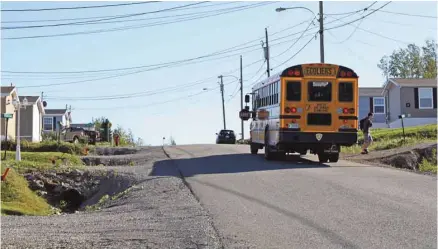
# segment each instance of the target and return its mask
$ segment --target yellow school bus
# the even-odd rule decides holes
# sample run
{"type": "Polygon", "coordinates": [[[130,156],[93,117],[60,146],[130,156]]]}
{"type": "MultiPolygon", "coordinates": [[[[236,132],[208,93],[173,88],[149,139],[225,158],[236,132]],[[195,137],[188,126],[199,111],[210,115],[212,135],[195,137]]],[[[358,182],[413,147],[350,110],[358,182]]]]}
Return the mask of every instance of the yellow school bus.
{"type": "MultiPolygon", "coordinates": [[[[358,119],[358,76],[352,69],[339,65],[320,63],[297,65],[287,68],[281,72],[255,84],[252,90],[252,120],[250,124],[250,149],[252,154],[257,154],[259,149],[264,149],[266,160],[283,157],[288,153],[299,153],[304,156],[308,151],[313,154],[317,154],[320,162],[337,162],[339,158],[340,146],[351,146],[357,143],[358,119]]],[[[250,103],[250,95],[245,95],[245,102],[250,103]]]]}

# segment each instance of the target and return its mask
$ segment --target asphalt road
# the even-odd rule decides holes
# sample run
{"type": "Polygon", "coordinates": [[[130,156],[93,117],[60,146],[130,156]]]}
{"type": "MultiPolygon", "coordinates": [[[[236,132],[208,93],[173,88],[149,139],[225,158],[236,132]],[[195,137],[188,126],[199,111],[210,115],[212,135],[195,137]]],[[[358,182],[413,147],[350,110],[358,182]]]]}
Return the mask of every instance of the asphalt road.
{"type": "MultiPolygon", "coordinates": [[[[334,164],[318,165],[314,156],[307,156],[301,160],[293,156],[282,162],[275,161],[269,162],[264,160],[262,149],[259,155],[250,155],[248,146],[243,145],[192,145],[188,146],[165,147],[165,151],[174,161],[176,166],[184,176],[195,195],[212,218],[214,226],[221,238],[224,248],[380,248],[437,248],[437,178],[393,169],[341,161],[334,164]]],[[[154,165],[156,175],[170,175],[176,172],[170,173],[163,170],[166,165],[158,163],[154,165]]]]}

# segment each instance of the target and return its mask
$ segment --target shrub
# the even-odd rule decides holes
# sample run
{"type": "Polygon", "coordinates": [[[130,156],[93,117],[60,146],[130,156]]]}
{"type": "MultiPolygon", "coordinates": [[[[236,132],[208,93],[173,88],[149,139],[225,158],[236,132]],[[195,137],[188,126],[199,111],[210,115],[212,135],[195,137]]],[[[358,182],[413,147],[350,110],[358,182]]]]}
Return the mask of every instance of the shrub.
{"type": "Polygon", "coordinates": [[[52,131],[50,132],[46,132],[42,133],[42,140],[45,141],[57,141],[57,136],[56,132],[52,131]]]}
{"type": "Polygon", "coordinates": [[[425,172],[430,172],[437,173],[437,150],[435,149],[433,149],[432,156],[429,160],[425,158],[423,158],[423,159],[419,165],[419,167],[420,171],[425,172]]]}
{"type": "MultiPolygon", "coordinates": [[[[82,144],[75,144],[64,142],[62,142],[58,145],[57,141],[46,141],[39,143],[31,143],[26,141],[21,142],[21,151],[26,152],[59,152],[73,154],[82,154],[86,146],[82,144]]],[[[2,140],[1,147],[2,150],[16,150],[16,142],[10,141],[6,142],[2,140]]]]}

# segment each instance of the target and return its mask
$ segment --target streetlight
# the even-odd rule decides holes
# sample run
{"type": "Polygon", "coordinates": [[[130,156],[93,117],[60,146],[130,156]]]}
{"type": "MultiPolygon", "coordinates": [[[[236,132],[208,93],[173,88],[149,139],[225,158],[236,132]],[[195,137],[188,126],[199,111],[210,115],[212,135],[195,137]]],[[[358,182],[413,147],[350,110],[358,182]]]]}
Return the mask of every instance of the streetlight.
{"type": "MultiPolygon", "coordinates": [[[[239,78],[233,75],[223,75],[223,77],[232,77],[239,81],[240,83],[241,100],[240,103],[241,101],[241,111],[243,108],[243,85],[242,78],[239,79],[239,78]]],[[[244,130],[243,120],[241,120],[241,136],[242,140],[244,139],[244,135],[243,135],[244,133],[243,128],[244,130]]]]}
{"type": "Polygon", "coordinates": [[[281,8],[276,8],[276,12],[279,12],[292,9],[304,9],[311,12],[315,17],[317,15],[310,9],[306,7],[291,7],[287,8],[279,7],[281,8]]]}
{"type": "MultiPolygon", "coordinates": [[[[324,39],[323,30],[324,32],[323,23],[323,1],[319,1],[319,21],[320,27],[319,31],[320,37],[320,57],[321,63],[324,63],[325,59],[324,58],[324,39]]],[[[314,17],[318,16],[313,12],[313,11],[306,7],[293,7],[287,8],[279,7],[281,8],[276,8],[276,12],[279,12],[291,9],[303,9],[308,11],[311,12],[314,17]]],[[[312,22],[313,24],[313,20],[312,18],[312,22]]]]}
{"type": "Polygon", "coordinates": [[[28,101],[26,97],[23,99],[23,103],[20,103],[19,98],[15,98],[13,101],[13,105],[17,112],[17,134],[16,143],[17,141],[16,150],[16,159],[17,161],[21,161],[21,146],[20,133],[20,111],[21,107],[27,108],[25,107],[28,105],[28,101]]]}

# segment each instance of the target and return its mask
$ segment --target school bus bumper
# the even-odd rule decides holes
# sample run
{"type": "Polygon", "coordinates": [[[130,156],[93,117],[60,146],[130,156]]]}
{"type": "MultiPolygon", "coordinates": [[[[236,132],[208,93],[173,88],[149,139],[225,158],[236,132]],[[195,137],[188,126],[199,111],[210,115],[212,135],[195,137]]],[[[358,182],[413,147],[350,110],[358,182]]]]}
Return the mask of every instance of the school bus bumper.
{"type": "Polygon", "coordinates": [[[288,150],[293,150],[297,151],[305,149],[318,150],[325,150],[332,147],[333,145],[340,146],[350,146],[356,144],[358,139],[357,129],[340,130],[336,132],[303,132],[298,129],[280,129],[279,134],[279,140],[277,144],[277,149],[288,150]]]}

